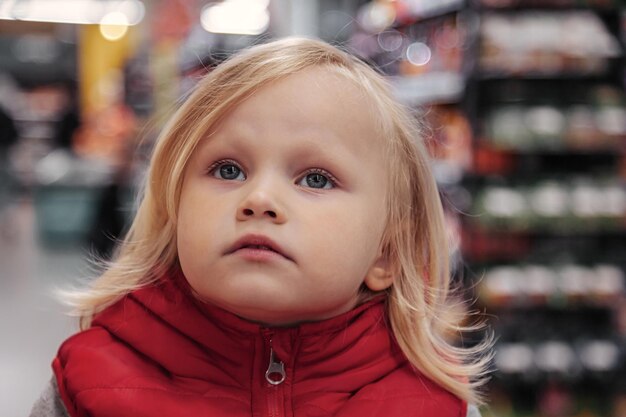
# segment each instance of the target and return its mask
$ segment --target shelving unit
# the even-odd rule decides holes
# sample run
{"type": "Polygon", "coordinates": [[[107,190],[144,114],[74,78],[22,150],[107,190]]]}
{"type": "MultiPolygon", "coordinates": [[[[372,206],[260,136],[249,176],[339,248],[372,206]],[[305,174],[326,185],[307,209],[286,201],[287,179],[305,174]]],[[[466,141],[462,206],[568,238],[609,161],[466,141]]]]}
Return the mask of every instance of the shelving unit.
{"type": "MultiPolygon", "coordinates": [[[[561,416],[615,416],[624,402],[626,374],[624,363],[626,333],[619,321],[625,300],[626,198],[623,169],[626,140],[626,104],[621,76],[623,61],[617,9],[594,9],[590,4],[565,7],[516,1],[512,8],[474,7],[482,22],[476,39],[477,65],[468,80],[466,108],[470,109],[474,135],[474,162],[472,172],[463,179],[472,200],[463,224],[467,273],[478,278],[479,303],[485,310],[498,337],[491,390],[491,407],[485,415],[512,416],[556,415],[561,416]],[[567,42],[568,21],[588,21],[597,35],[575,52],[567,42]],[[518,46],[520,56],[513,61],[512,51],[501,50],[501,57],[493,43],[506,41],[518,46]],[[548,37],[550,31],[563,43],[562,47],[548,37]]],[[[570,27],[583,29],[580,23],[570,27]]]]}
{"type": "Polygon", "coordinates": [[[422,110],[433,127],[429,147],[437,159],[434,170],[459,230],[461,262],[456,268],[475,291],[474,295],[497,337],[493,377],[489,387],[490,406],[483,410],[484,417],[551,416],[626,416],[626,113],[624,36],[621,32],[626,23],[617,0],[480,0],[425,14],[411,13],[413,1],[395,2],[398,16],[394,25],[372,38],[400,39],[393,46],[364,55],[389,75],[401,101],[422,110]],[[421,51],[430,50],[429,59],[411,61],[409,48],[417,43],[421,51]],[[440,39],[455,40],[450,51],[440,39]]]}

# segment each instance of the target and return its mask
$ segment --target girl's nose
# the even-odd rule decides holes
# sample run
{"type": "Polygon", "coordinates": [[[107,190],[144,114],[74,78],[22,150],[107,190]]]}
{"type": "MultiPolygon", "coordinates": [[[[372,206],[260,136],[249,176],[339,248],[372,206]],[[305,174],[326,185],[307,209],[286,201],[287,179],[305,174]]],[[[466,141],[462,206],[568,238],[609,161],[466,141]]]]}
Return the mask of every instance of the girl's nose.
{"type": "Polygon", "coordinates": [[[253,219],[260,219],[264,218],[277,224],[281,224],[285,222],[286,218],[284,210],[280,207],[274,196],[261,190],[254,190],[243,199],[237,210],[237,220],[241,221],[245,221],[253,219]]]}

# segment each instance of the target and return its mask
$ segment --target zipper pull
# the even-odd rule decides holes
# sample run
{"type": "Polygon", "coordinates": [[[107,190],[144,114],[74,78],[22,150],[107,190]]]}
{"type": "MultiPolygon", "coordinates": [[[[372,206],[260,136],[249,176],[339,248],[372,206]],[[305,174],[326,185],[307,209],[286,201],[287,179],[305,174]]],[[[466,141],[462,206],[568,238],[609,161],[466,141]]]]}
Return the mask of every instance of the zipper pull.
{"type": "Polygon", "coordinates": [[[278,362],[274,354],[273,349],[270,348],[270,358],[269,365],[267,369],[265,374],[265,378],[267,382],[273,385],[278,385],[282,383],[286,378],[286,374],[284,364],[282,361],[278,362]]]}

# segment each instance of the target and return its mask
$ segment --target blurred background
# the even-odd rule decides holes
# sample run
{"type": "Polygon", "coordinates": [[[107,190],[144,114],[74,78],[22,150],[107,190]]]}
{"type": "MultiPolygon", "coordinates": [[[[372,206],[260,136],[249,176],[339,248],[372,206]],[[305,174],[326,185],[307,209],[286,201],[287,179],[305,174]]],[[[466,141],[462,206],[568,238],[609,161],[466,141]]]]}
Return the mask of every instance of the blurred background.
{"type": "Polygon", "coordinates": [[[296,35],[317,37],[338,44],[380,69],[387,75],[397,97],[427,122],[427,141],[447,214],[454,255],[454,271],[498,337],[485,416],[626,417],[626,157],[626,113],[625,80],[626,5],[617,0],[227,0],[0,0],[0,408],[5,417],[26,416],[50,376],[50,363],[60,342],[77,329],[77,323],[52,296],[52,291],[97,274],[88,260],[94,256],[109,257],[115,241],[127,227],[152,145],[164,121],[198,79],[237,49],[278,37],[296,35]]]}

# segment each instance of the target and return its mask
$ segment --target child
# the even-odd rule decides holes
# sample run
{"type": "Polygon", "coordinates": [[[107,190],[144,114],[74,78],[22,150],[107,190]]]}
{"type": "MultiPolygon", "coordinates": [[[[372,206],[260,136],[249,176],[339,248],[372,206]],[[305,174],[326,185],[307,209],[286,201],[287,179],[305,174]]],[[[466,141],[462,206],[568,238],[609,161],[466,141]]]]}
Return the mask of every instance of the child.
{"type": "Polygon", "coordinates": [[[481,383],[487,356],[476,356],[485,345],[471,351],[449,345],[444,334],[459,327],[447,319],[448,253],[443,216],[437,189],[410,115],[393,100],[382,77],[365,64],[327,44],[315,40],[287,39],[251,48],[226,61],[204,78],[165,128],[154,150],[143,199],[131,228],[108,270],[85,292],[73,296],[84,330],[63,343],[53,363],[55,379],[32,415],[109,416],[438,416],[466,416],[468,404],[480,401],[474,389],[481,383]]]}

